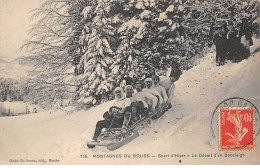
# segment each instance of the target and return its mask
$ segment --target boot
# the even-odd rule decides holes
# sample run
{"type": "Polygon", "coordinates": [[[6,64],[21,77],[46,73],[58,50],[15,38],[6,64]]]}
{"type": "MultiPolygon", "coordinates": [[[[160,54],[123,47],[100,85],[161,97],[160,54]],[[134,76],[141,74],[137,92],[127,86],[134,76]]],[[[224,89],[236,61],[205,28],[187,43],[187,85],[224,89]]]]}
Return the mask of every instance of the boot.
{"type": "Polygon", "coordinates": [[[144,108],[143,113],[144,116],[147,117],[149,116],[149,110],[146,108],[144,108]]]}
{"type": "Polygon", "coordinates": [[[131,117],[133,122],[135,122],[139,120],[139,118],[137,114],[137,108],[136,107],[132,107],[131,109],[132,111],[131,115],[132,113],[132,117],[131,117]]]}
{"type": "Polygon", "coordinates": [[[96,137],[95,135],[92,140],[92,142],[99,142],[98,139],[97,135],[96,137]]]}
{"type": "Polygon", "coordinates": [[[127,112],[129,113],[125,113],[124,118],[123,124],[122,127],[123,131],[125,128],[126,130],[128,126],[131,118],[131,113],[127,112]]]}

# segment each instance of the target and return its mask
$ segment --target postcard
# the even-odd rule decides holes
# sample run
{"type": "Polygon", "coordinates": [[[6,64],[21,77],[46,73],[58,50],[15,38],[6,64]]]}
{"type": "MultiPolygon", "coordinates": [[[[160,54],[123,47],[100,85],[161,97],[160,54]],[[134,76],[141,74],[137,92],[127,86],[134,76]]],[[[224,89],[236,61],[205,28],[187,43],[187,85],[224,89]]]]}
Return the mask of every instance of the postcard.
{"type": "Polygon", "coordinates": [[[255,0],[229,0],[225,1],[213,0],[66,0],[0,0],[0,165],[246,165],[259,165],[260,147],[260,58],[259,3],[255,0]]]}

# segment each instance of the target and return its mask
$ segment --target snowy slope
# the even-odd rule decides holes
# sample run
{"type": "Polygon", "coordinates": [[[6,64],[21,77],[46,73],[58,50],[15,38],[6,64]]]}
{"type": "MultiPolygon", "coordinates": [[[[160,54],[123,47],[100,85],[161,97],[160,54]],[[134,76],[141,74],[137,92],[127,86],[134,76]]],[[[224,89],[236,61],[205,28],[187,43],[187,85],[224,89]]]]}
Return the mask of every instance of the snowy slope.
{"type": "Polygon", "coordinates": [[[97,120],[101,119],[103,114],[109,107],[111,103],[111,101],[86,111],[80,111],[72,113],[61,111],[41,113],[22,116],[6,117],[0,118],[0,164],[22,164],[8,162],[9,159],[58,159],[61,161],[52,164],[107,164],[111,163],[116,164],[180,164],[179,159],[184,164],[195,164],[202,163],[213,164],[219,162],[223,164],[238,164],[243,162],[249,164],[260,164],[260,160],[256,158],[260,151],[259,145],[260,141],[259,135],[256,139],[256,149],[249,151],[235,151],[230,153],[242,154],[246,155],[242,158],[203,158],[181,157],[165,158],[151,157],[151,155],[166,154],[215,154],[224,154],[228,152],[218,151],[218,141],[211,136],[210,129],[210,120],[213,112],[217,105],[226,98],[235,97],[241,97],[250,100],[256,107],[260,108],[260,93],[259,89],[260,81],[260,54],[258,53],[248,59],[237,64],[229,63],[224,66],[216,67],[214,61],[215,57],[215,53],[211,53],[201,60],[199,64],[190,70],[183,72],[182,76],[176,83],[176,88],[173,108],[169,110],[166,114],[156,121],[154,121],[151,127],[140,131],[141,136],[130,143],[122,147],[115,151],[109,151],[103,147],[97,147],[94,149],[89,149],[85,147],[86,141],[91,139],[94,129],[97,120]],[[150,158],[136,158],[131,161],[127,159],[92,159],[93,154],[150,154],[150,158]],[[87,154],[88,159],[79,158],[83,154],[87,154]]]}

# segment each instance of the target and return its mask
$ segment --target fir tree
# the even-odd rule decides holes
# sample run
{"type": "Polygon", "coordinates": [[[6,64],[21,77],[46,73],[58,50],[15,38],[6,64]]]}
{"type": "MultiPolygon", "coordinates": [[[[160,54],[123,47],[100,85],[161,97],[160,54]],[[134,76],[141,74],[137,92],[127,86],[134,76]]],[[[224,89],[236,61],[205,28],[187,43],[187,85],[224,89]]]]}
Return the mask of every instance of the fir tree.
{"type": "Polygon", "coordinates": [[[78,91],[80,97],[79,102],[82,102],[87,105],[92,105],[96,103],[95,97],[99,95],[107,92],[113,88],[111,76],[109,79],[109,74],[111,70],[110,66],[112,65],[114,52],[112,50],[110,46],[109,41],[110,36],[114,36],[114,30],[111,25],[112,23],[108,16],[110,11],[110,1],[98,1],[95,7],[91,6],[87,6],[84,10],[84,18],[87,19],[94,15],[90,22],[87,23],[86,32],[84,35],[85,41],[87,42],[85,45],[86,49],[85,53],[81,56],[80,62],[78,66],[83,68],[84,73],[78,76],[79,81],[81,86],[78,91]]]}

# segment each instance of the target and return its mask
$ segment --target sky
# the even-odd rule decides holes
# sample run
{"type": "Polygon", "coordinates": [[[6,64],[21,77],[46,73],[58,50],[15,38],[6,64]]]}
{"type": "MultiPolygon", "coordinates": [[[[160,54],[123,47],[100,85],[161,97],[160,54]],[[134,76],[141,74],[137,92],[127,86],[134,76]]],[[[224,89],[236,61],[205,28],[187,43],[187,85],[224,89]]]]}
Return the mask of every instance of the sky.
{"type": "Polygon", "coordinates": [[[31,15],[30,11],[34,9],[39,7],[42,0],[0,0],[0,59],[7,60],[5,61],[10,61],[23,55],[23,53],[19,52],[17,51],[28,37],[28,33],[32,25],[35,21],[30,21],[30,15],[31,15]]]}

